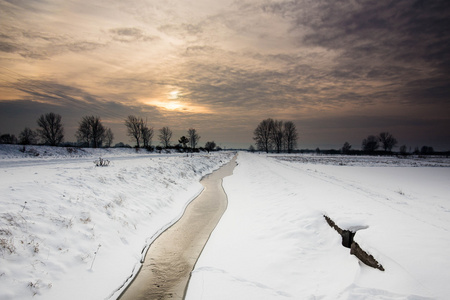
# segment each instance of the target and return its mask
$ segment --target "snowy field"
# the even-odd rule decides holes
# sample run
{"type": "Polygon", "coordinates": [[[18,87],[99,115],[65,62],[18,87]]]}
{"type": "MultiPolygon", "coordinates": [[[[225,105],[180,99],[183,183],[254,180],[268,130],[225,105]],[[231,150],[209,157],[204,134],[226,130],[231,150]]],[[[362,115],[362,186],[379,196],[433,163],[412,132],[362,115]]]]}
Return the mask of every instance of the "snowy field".
{"type": "Polygon", "coordinates": [[[211,172],[230,160],[234,153],[195,154],[191,157],[184,154],[149,154],[144,150],[138,153],[133,149],[81,149],[45,147],[25,147],[0,144],[0,299],[116,299],[118,291],[129,277],[136,273],[143,250],[158,234],[180,217],[185,207],[203,188],[199,182],[203,175],[211,172]],[[110,160],[111,164],[106,167],[96,167],[93,162],[100,157],[110,160]]]}
{"type": "MultiPolygon", "coordinates": [[[[449,158],[412,158],[293,155],[266,155],[241,152],[233,175],[224,179],[229,206],[206,246],[194,270],[187,294],[187,300],[259,299],[450,299],[450,177],[449,158]],[[384,272],[363,265],[341,245],[341,237],[325,221],[322,215],[329,215],[341,228],[357,230],[355,241],[383,265],[384,272]]],[[[187,204],[201,191],[200,178],[230,160],[233,153],[196,154],[188,157],[184,154],[151,154],[130,149],[73,149],[45,147],[26,147],[0,145],[0,299],[116,299],[126,280],[136,273],[143,250],[161,232],[180,217],[187,204]],[[99,157],[111,160],[111,165],[97,168],[93,162],[99,157]]]]}
{"type": "Polygon", "coordinates": [[[409,159],[382,157],[361,157],[298,155],[274,155],[239,153],[238,164],[233,175],[224,179],[224,186],[229,199],[228,208],[207,244],[193,272],[186,300],[276,299],[450,299],[450,175],[449,160],[445,158],[409,159]],[[340,235],[325,222],[323,215],[329,216],[343,229],[357,230],[355,241],[383,265],[384,272],[362,264],[342,246],[340,235]]]}

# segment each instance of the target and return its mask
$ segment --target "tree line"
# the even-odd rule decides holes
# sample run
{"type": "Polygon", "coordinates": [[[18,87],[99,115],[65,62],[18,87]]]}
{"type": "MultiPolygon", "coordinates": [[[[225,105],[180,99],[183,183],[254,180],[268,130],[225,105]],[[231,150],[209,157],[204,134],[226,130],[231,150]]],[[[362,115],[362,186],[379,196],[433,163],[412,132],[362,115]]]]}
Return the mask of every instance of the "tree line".
{"type": "MultiPolygon", "coordinates": [[[[362,152],[368,154],[372,154],[376,152],[380,148],[386,153],[392,153],[392,151],[398,144],[397,140],[391,133],[387,132],[382,132],[378,135],[370,135],[362,140],[361,148],[362,152]]],[[[401,145],[398,152],[402,155],[406,155],[409,153],[426,155],[435,153],[433,147],[427,146],[422,146],[419,150],[419,147],[415,147],[414,152],[405,145],[401,145]]],[[[351,149],[351,145],[346,141],[341,149],[341,153],[346,154],[350,154],[356,151],[351,149]]]]}
{"type": "MultiPolygon", "coordinates": [[[[20,133],[18,138],[10,134],[6,134],[0,135],[0,143],[7,144],[17,144],[28,145],[41,143],[52,146],[58,146],[64,142],[64,128],[61,115],[51,112],[42,115],[36,120],[38,128],[35,131],[28,127],[24,128],[20,133]]],[[[99,147],[110,147],[114,139],[114,135],[111,129],[104,126],[100,117],[91,115],[82,117],[75,135],[78,142],[78,146],[98,148],[99,147]]],[[[147,120],[130,114],[123,122],[127,130],[127,134],[132,141],[136,142],[136,148],[142,147],[150,149],[155,130],[147,124],[147,120]]],[[[180,138],[175,146],[181,146],[186,149],[196,150],[201,138],[196,129],[191,128],[187,131],[187,135],[180,138]]],[[[158,138],[163,148],[167,148],[171,147],[173,132],[169,127],[165,126],[159,130],[158,138]]],[[[208,151],[217,150],[221,150],[214,141],[207,141],[203,149],[208,151]]]]}
{"type": "Polygon", "coordinates": [[[38,129],[34,130],[26,126],[20,133],[17,139],[15,135],[7,134],[2,134],[0,137],[0,143],[7,144],[16,144],[18,143],[24,145],[37,144],[40,138],[42,143],[54,146],[58,145],[63,142],[64,138],[64,129],[61,121],[61,117],[59,114],[51,113],[40,116],[37,120],[38,129]]]}
{"type": "Polygon", "coordinates": [[[391,152],[393,148],[398,144],[397,140],[393,136],[393,135],[388,132],[381,132],[378,136],[370,135],[362,141],[362,150],[368,152],[373,152],[377,150],[380,146],[380,142],[382,147],[386,152],[391,152]]]}
{"type": "MultiPolygon", "coordinates": [[[[154,130],[152,127],[148,127],[147,122],[141,117],[137,117],[131,114],[125,121],[125,125],[127,129],[127,135],[131,137],[135,141],[138,148],[142,145],[146,148],[151,146],[152,139],[154,135],[154,130]]],[[[183,136],[178,139],[178,144],[182,146],[185,149],[189,148],[192,149],[196,149],[200,139],[200,136],[195,128],[190,128],[187,132],[187,136],[183,136]]],[[[163,147],[168,148],[172,146],[171,141],[173,134],[172,130],[166,126],[159,129],[158,138],[163,147]]],[[[210,151],[216,149],[216,144],[212,141],[205,143],[205,150],[210,151]]]]}
{"type": "Polygon", "coordinates": [[[254,131],[253,136],[254,134],[253,140],[254,138],[258,150],[267,152],[274,150],[278,153],[285,151],[291,154],[296,147],[298,139],[298,135],[296,127],[294,123],[290,121],[285,122],[269,118],[260,122],[257,127],[254,131]]]}
{"type": "MultiPolygon", "coordinates": [[[[381,148],[386,154],[392,153],[392,151],[398,144],[397,140],[390,132],[382,132],[377,135],[370,135],[363,139],[361,145],[361,150],[354,150],[349,142],[345,142],[343,146],[338,150],[321,150],[317,148],[314,150],[297,150],[298,134],[294,123],[290,121],[284,122],[269,118],[260,122],[254,131],[253,136],[256,146],[259,151],[264,151],[267,153],[273,151],[279,153],[284,151],[290,153],[296,151],[303,152],[309,152],[333,154],[380,154],[377,150],[381,148]]],[[[433,147],[428,146],[416,147],[413,152],[405,145],[399,146],[399,154],[403,155],[407,155],[408,153],[425,155],[430,154],[435,154],[433,147]]],[[[255,150],[252,144],[248,150],[253,151],[255,150]]]]}
{"type": "MultiPolygon", "coordinates": [[[[258,150],[267,152],[271,151],[292,153],[297,148],[298,134],[295,124],[290,121],[285,122],[269,118],[260,122],[253,133],[256,146],[258,150]]],[[[40,143],[53,146],[57,146],[64,142],[64,128],[61,115],[51,112],[40,116],[36,121],[38,126],[36,130],[26,127],[20,133],[18,138],[10,134],[0,134],[0,144],[18,144],[27,145],[40,143]]],[[[91,115],[82,117],[75,135],[78,142],[77,146],[86,147],[110,147],[114,139],[114,135],[111,129],[103,125],[100,117],[91,115]]],[[[130,114],[124,121],[128,135],[132,141],[136,142],[136,148],[144,147],[150,150],[155,130],[147,125],[147,120],[130,114]]],[[[388,132],[382,132],[378,135],[370,135],[363,139],[361,146],[362,152],[367,154],[374,153],[381,147],[385,153],[391,153],[398,143],[397,139],[388,132]]],[[[193,150],[197,149],[200,137],[196,129],[190,128],[185,136],[180,137],[174,147],[193,150]]],[[[165,126],[158,131],[158,138],[163,148],[170,148],[173,134],[169,127],[165,126]]],[[[423,146],[420,150],[417,146],[412,153],[404,144],[399,149],[400,154],[405,155],[409,153],[418,154],[435,154],[433,147],[423,146]]],[[[346,154],[354,154],[361,153],[357,150],[353,150],[349,143],[345,142],[341,149],[331,151],[346,154]]],[[[207,151],[220,150],[214,141],[207,141],[203,149],[207,151]]],[[[255,150],[252,144],[250,151],[255,150]]],[[[124,146],[123,142],[116,145],[124,146]]],[[[320,153],[320,148],[314,151],[320,153]]]]}

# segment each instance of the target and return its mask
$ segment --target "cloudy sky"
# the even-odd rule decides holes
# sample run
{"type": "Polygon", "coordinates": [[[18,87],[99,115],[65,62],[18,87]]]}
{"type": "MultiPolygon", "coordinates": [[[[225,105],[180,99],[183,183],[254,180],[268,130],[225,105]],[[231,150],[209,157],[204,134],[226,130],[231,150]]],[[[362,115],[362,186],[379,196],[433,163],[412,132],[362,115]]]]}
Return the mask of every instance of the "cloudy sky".
{"type": "Polygon", "coordinates": [[[36,128],[36,119],[43,113],[54,112],[62,115],[66,141],[75,141],[74,134],[82,115],[99,115],[106,126],[112,128],[118,142],[132,143],[126,135],[124,120],[130,114],[144,117],[155,130],[168,125],[178,140],[190,128],[196,128],[201,136],[200,145],[211,139],[223,147],[249,147],[252,142],[253,131],[261,120],[268,118],[295,122],[299,135],[299,148],[340,148],[346,140],[356,149],[360,149],[362,138],[388,130],[400,143],[412,147],[427,145],[439,150],[450,150],[450,5],[448,0],[439,1],[277,0],[131,0],[0,0],[0,132],[18,135],[25,126],[36,128]]]}

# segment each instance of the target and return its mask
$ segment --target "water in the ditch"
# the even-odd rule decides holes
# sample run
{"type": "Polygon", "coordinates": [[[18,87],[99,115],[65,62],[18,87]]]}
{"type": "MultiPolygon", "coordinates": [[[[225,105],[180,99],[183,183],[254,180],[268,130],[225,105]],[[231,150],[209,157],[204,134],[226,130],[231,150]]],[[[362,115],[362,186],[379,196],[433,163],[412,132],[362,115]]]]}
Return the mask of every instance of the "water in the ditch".
{"type": "Polygon", "coordinates": [[[222,178],[231,175],[236,164],[234,159],[216,171],[202,179],[203,191],[198,197],[189,204],[182,218],[160,235],[150,246],[141,269],[136,277],[125,291],[118,299],[123,300],[134,299],[132,300],[147,299],[155,300],[164,299],[183,299],[189,278],[195,264],[211,233],[227,208],[227,198],[222,187],[222,178]]]}

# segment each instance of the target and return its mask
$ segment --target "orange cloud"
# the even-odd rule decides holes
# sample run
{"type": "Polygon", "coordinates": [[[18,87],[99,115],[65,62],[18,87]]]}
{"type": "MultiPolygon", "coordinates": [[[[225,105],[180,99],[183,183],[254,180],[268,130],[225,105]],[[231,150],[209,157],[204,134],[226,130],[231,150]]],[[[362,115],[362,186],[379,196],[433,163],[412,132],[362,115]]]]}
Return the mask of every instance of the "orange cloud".
{"type": "Polygon", "coordinates": [[[214,114],[209,108],[191,103],[184,101],[177,100],[177,98],[173,99],[165,100],[154,99],[150,99],[140,100],[143,104],[156,107],[156,108],[161,109],[167,111],[173,111],[189,113],[206,114],[214,114]]]}

